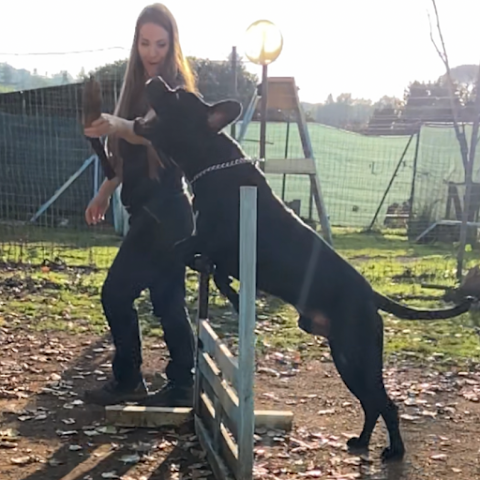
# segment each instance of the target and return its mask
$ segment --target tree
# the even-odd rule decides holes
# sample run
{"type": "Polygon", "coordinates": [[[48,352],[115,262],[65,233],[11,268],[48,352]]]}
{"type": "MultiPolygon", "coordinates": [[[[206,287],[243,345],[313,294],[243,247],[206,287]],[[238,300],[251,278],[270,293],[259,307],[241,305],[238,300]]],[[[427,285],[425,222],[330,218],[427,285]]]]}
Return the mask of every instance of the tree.
{"type": "Polygon", "coordinates": [[[454,129],[459,146],[465,173],[465,192],[462,215],[462,220],[460,232],[459,247],[457,258],[457,278],[461,281],[463,274],[463,265],[467,235],[467,223],[469,219],[470,207],[470,203],[472,195],[473,177],[473,168],[477,145],[479,141],[480,117],[480,63],[477,69],[475,83],[475,97],[473,103],[473,118],[472,131],[469,145],[466,134],[465,123],[461,119],[461,113],[459,104],[457,91],[448,56],[441,26],[436,0],[432,0],[433,8],[436,20],[437,33],[440,44],[440,47],[435,40],[431,23],[430,24],[430,38],[436,50],[446,69],[445,79],[448,89],[454,129]]]}
{"type": "Polygon", "coordinates": [[[120,84],[122,83],[125,73],[128,59],[121,59],[123,60],[118,60],[112,63],[107,64],[97,68],[92,72],[97,78],[100,82],[105,81],[112,81],[117,82],[120,84]]]}
{"type": "MultiPolygon", "coordinates": [[[[197,78],[197,85],[199,91],[207,102],[215,102],[223,99],[235,97],[246,108],[255,90],[258,80],[257,76],[247,71],[241,57],[238,56],[237,71],[237,94],[233,90],[233,73],[231,59],[220,61],[215,61],[194,57],[187,57],[197,78]]],[[[127,60],[123,59],[103,66],[98,68],[92,72],[100,81],[114,81],[121,85],[126,70],[127,60]]]]}
{"type": "MultiPolygon", "coordinates": [[[[478,65],[468,64],[464,64],[450,69],[451,78],[454,82],[470,91],[472,91],[475,85],[479,67],[478,65]]],[[[448,78],[446,74],[439,77],[438,81],[443,84],[448,84],[448,78]]]]}
{"type": "Polygon", "coordinates": [[[194,57],[188,57],[197,78],[198,89],[207,102],[215,102],[223,99],[235,97],[239,101],[240,101],[245,109],[248,105],[254,93],[259,80],[257,76],[247,71],[241,57],[237,55],[237,66],[236,70],[237,76],[236,80],[237,92],[234,92],[233,69],[231,59],[231,54],[229,59],[224,61],[215,61],[194,57]]]}
{"type": "Polygon", "coordinates": [[[0,63],[0,82],[4,85],[12,85],[14,81],[13,78],[13,67],[6,63],[2,63],[1,65],[0,63]]]}
{"type": "Polygon", "coordinates": [[[85,81],[88,77],[87,73],[86,72],[84,67],[82,67],[76,78],[76,81],[81,82],[85,81]]]}
{"type": "Polygon", "coordinates": [[[396,97],[392,96],[384,95],[376,102],[375,101],[374,107],[377,108],[390,108],[397,109],[402,108],[403,104],[402,100],[396,97]]]}
{"type": "Polygon", "coordinates": [[[315,122],[340,128],[343,128],[357,131],[366,125],[374,109],[370,99],[354,98],[351,93],[342,93],[334,100],[330,93],[324,103],[309,105],[308,107],[315,122]]]}
{"type": "Polygon", "coordinates": [[[342,93],[337,97],[336,102],[336,103],[348,105],[352,105],[353,102],[351,93],[342,93]]]}

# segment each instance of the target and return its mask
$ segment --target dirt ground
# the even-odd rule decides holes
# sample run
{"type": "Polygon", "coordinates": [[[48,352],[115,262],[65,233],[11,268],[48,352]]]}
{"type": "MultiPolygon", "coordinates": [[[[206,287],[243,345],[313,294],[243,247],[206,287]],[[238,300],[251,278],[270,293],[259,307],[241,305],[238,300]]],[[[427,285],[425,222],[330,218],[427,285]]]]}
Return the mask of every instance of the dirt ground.
{"type": "MultiPolygon", "coordinates": [[[[341,382],[326,351],[321,361],[302,362],[284,352],[272,352],[257,359],[256,396],[257,408],[291,409],[295,413],[294,428],[290,434],[268,431],[257,432],[255,473],[258,479],[376,479],[401,480],[472,479],[480,477],[480,370],[465,372],[453,371],[438,373],[434,364],[420,367],[406,363],[386,366],[385,373],[389,392],[401,408],[403,434],[408,454],[403,462],[383,468],[379,461],[380,452],[386,444],[385,430],[382,423],[378,422],[368,458],[347,454],[345,440],[360,431],[363,418],[358,404],[341,382]]],[[[3,326],[0,330],[0,480],[90,480],[120,478],[124,480],[193,479],[199,480],[214,478],[188,425],[178,431],[157,431],[116,429],[104,423],[103,409],[83,405],[79,398],[84,388],[99,385],[107,379],[111,351],[109,338],[89,334],[71,335],[59,332],[45,333],[3,326]]],[[[156,385],[158,377],[155,373],[163,371],[166,353],[160,340],[148,339],[144,342],[146,379],[156,385]]]]}

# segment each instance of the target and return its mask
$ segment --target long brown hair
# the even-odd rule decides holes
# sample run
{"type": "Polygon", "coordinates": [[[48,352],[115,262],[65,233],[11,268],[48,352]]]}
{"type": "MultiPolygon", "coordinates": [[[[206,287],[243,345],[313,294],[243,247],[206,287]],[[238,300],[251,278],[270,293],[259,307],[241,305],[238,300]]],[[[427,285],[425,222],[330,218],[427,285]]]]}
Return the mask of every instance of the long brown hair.
{"type": "MultiPolygon", "coordinates": [[[[160,3],[155,3],[145,7],[141,12],[137,20],[130,54],[120,94],[114,111],[114,115],[131,120],[147,113],[148,107],[144,94],[144,89],[146,80],[144,68],[138,50],[139,33],[142,26],[148,23],[153,23],[165,29],[169,36],[169,49],[160,73],[169,85],[173,87],[181,85],[187,90],[196,92],[196,82],[188,61],[184,56],[180,45],[178,29],[175,18],[167,7],[160,3]]],[[[119,154],[118,139],[114,134],[108,140],[108,148],[115,172],[121,177],[123,162],[119,154]]],[[[163,163],[152,147],[148,145],[147,150],[150,177],[156,177],[157,167],[163,163]]]]}

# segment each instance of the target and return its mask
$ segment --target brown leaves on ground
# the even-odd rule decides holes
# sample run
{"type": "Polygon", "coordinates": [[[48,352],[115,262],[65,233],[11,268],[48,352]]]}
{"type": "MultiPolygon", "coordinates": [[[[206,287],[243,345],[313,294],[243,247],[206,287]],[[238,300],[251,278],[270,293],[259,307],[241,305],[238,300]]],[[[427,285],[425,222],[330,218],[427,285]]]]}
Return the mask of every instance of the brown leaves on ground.
{"type": "MultiPolygon", "coordinates": [[[[433,365],[421,367],[406,362],[385,368],[385,381],[390,394],[400,408],[403,435],[408,450],[405,462],[388,467],[382,466],[378,458],[387,441],[382,422],[377,423],[369,456],[350,455],[346,449],[346,440],[360,431],[363,419],[359,405],[340,380],[325,346],[313,346],[321,349],[320,361],[304,361],[296,351],[266,349],[266,354],[257,359],[256,396],[257,407],[293,411],[295,415],[294,428],[290,433],[266,429],[257,431],[255,438],[255,478],[268,480],[283,479],[369,479],[422,480],[475,478],[479,473],[478,435],[480,422],[480,371],[473,369],[437,372],[433,365]]],[[[130,480],[186,479],[190,480],[213,479],[212,472],[194,434],[188,429],[177,431],[155,431],[119,428],[104,424],[102,409],[84,405],[80,397],[83,390],[103,383],[109,376],[112,349],[108,337],[40,333],[4,325],[0,330],[1,348],[0,355],[0,479],[5,480],[60,480],[67,475],[88,480],[107,478],[130,480]]],[[[157,342],[151,349],[148,339],[145,346],[145,370],[150,381],[155,382],[155,372],[163,371],[164,345],[157,342]]]]}

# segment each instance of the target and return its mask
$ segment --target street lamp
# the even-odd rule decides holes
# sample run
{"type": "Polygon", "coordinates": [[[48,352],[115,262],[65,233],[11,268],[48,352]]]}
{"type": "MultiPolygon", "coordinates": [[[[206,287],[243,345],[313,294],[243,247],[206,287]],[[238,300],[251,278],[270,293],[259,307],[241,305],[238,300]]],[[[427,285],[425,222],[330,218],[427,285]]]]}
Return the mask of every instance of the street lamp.
{"type": "Polygon", "coordinates": [[[246,31],[245,37],[246,41],[245,56],[252,62],[258,65],[262,65],[261,101],[260,136],[260,158],[265,161],[266,133],[267,88],[268,69],[268,65],[274,62],[279,56],[283,47],[283,38],[281,33],[277,26],[268,20],[258,20],[250,25],[246,31]]]}

